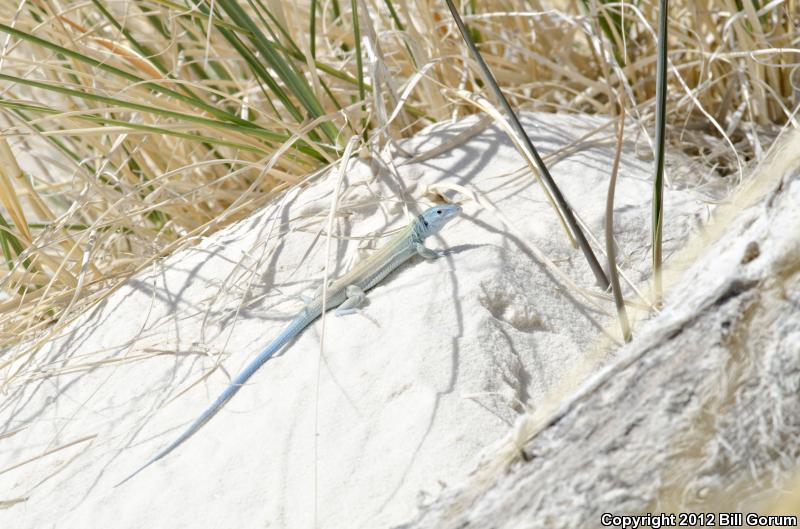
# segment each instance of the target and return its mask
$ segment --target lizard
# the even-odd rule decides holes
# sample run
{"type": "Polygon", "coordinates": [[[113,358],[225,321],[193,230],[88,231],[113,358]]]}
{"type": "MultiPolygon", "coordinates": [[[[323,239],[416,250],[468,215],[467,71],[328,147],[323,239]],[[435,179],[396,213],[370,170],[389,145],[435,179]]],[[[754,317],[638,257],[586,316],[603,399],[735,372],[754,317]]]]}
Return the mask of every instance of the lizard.
{"type": "MultiPolygon", "coordinates": [[[[358,263],[349,271],[329,284],[325,301],[326,310],[337,308],[336,315],[344,315],[355,311],[365,301],[365,292],[381,282],[386,276],[415,255],[428,259],[437,259],[441,254],[423,245],[426,238],[437,233],[452,219],[460,213],[461,207],[457,205],[445,204],[431,207],[413,220],[373,254],[358,263]]],[[[217,398],[180,436],[114,487],[120,486],[151,465],[166,456],[185,442],[214,417],[264,363],[302,332],[307,327],[323,314],[323,291],[322,286],[317,293],[294,318],[231,382],[217,398]]]]}

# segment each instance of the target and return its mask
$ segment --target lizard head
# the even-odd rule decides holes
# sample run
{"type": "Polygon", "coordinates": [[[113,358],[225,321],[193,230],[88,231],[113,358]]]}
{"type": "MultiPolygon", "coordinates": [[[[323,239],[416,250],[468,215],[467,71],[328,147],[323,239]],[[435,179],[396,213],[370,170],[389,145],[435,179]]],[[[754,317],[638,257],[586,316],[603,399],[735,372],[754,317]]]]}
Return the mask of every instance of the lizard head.
{"type": "Polygon", "coordinates": [[[417,228],[420,235],[424,238],[437,233],[443,228],[446,223],[458,215],[462,209],[460,205],[445,204],[441,204],[430,208],[417,218],[418,225],[417,228]]]}

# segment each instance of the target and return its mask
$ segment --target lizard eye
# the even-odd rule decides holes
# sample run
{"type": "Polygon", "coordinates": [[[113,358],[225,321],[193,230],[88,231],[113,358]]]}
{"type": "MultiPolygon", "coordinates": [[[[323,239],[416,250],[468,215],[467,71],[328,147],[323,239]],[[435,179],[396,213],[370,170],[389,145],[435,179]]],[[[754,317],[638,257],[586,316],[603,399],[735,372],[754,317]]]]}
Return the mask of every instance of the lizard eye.
{"type": "Polygon", "coordinates": [[[442,214],[442,210],[440,209],[436,211],[437,215],[441,215],[442,214]]]}

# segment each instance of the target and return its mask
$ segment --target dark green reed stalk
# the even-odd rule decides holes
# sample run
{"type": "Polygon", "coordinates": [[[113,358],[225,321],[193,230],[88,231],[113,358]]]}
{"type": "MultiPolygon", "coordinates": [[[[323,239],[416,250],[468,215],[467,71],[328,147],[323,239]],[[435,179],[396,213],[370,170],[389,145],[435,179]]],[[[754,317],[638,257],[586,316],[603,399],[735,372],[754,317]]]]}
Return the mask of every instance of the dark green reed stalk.
{"type": "Polygon", "coordinates": [[[655,142],[655,172],[652,203],[652,233],[654,292],[656,304],[661,303],[662,291],[662,242],[663,208],[665,138],[666,84],[668,24],[668,0],[660,0],[659,7],[656,83],[655,142]]]}
{"type": "Polygon", "coordinates": [[[452,1],[446,0],[449,9],[467,46],[477,63],[486,82],[503,108],[513,128],[522,142],[529,154],[535,161],[543,181],[552,195],[561,214],[572,232],[590,267],[595,276],[597,283],[602,289],[607,290],[610,283],[590,246],[573,213],[527,134],[524,130],[517,116],[506,99],[477,48],[470,34],[452,1]]]}

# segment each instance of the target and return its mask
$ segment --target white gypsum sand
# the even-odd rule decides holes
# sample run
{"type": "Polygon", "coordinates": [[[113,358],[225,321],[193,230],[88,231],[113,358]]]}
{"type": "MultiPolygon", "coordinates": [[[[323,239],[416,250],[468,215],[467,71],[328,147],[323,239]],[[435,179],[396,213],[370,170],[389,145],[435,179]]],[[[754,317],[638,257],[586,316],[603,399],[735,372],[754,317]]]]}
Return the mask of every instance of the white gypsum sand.
{"type": "MultiPolygon", "coordinates": [[[[672,257],[665,277],[670,285],[664,310],[640,327],[632,342],[618,349],[613,360],[567,394],[551,393],[554,408],[545,405],[518,420],[515,430],[486,451],[467,479],[453,486],[400,529],[567,528],[598,527],[603,513],[747,513],[797,515],[797,455],[800,451],[800,320],[797,316],[800,299],[800,213],[800,131],[794,129],[770,147],[770,155],[755,168],[745,183],[714,214],[712,220],[672,257]]],[[[724,525],[725,520],[718,517],[713,522],[724,525]]]]}
{"type": "MultiPolygon", "coordinates": [[[[618,334],[610,300],[591,302],[532,256],[535,247],[584,290],[598,292],[581,252],[571,248],[541,191],[504,134],[494,125],[466,139],[458,135],[479,121],[475,116],[456,124],[436,126],[403,144],[406,150],[418,156],[457,137],[455,146],[410,162],[396,157],[397,173],[359,161],[348,173],[338,202],[337,229],[330,274],[336,276],[380,242],[375,235],[407,223],[401,201],[419,201],[414,214],[438,191],[459,184],[492,203],[512,222],[518,235],[511,235],[493,212],[467,199],[464,214],[427,245],[450,250],[447,256],[431,263],[415,258],[370,292],[362,314],[326,320],[324,355],[320,357],[321,322],[313,324],[288,348],[268,362],[223,410],[186,444],[120,488],[111,486],[174,439],[303,305],[301,299],[320,285],[325,259],[324,229],[336,172],[300,192],[296,190],[264,210],[163,261],[138,276],[32,356],[20,360],[9,373],[21,367],[0,407],[0,526],[17,528],[66,527],[249,527],[324,528],[388,527],[409,519],[418,504],[429,501],[447,484],[459,480],[483,448],[505,435],[523,407],[533,407],[575,369],[589,371],[605,358],[585,352],[604,333],[618,334]]],[[[543,155],[560,151],[548,163],[555,178],[588,227],[602,240],[603,211],[614,146],[613,124],[577,143],[573,142],[608,122],[600,117],[528,114],[523,121],[543,155]]],[[[643,282],[651,269],[648,248],[652,163],[639,160],[627,143],[618,180],[615,223],[621,264],[634,282],[643,282]]],[[[709,210],[690,190],[669,190],[666,196],[665,255],[676,251],[709,210]]]]}

